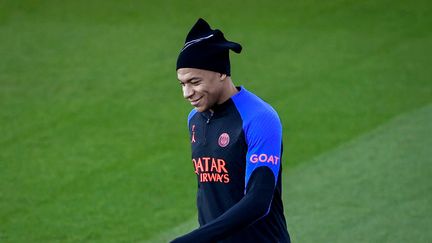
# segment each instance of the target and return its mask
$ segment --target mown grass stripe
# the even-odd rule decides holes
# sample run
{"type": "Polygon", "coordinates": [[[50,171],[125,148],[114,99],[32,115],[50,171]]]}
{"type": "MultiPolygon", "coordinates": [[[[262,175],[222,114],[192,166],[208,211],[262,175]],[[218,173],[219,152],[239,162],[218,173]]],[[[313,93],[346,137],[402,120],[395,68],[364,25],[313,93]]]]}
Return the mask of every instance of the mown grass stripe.
{"type": "Polygon", "coordinates": [[[432,234],[429,229],[432,225],[432,219],[431,194],[432,184],[430,180],[432,151],[430,148],[432,144],[432,104],[415,111],[399,116],[377,129],[320,156],[314,158],[310,163],[306,163],[289,172],[285,184],[285,202],[289,228],[295,242],[431,242],[432,234]]]}

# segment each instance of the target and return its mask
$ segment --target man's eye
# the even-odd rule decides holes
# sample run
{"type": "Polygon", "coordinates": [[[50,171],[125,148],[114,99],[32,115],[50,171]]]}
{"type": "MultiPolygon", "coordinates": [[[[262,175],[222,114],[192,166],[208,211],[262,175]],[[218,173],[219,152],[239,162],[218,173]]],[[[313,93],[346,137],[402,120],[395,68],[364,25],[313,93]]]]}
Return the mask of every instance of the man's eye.
{"type": "Polygon", "coordinates": [[[191,82],[192,85],[196,86],[200,84],[200,82],[191,82]]]}

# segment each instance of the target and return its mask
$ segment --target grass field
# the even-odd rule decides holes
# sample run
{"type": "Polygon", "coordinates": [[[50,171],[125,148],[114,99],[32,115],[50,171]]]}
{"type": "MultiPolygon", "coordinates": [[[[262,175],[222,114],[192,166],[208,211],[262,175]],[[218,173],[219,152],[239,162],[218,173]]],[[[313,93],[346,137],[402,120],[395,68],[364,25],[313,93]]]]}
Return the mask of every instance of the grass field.
{"type": "Polygon", "coordinates": [[[186,231],[195,225],[195,179],[190,161],[186,117],[191,108],[183,99],[175,76],[175,60],[188,30],[198,17],[204,17],[214,27],[222,29],[228,38],[243,44],[243,54],[232,56],[233,80],[262,97],[277,109],[284,125],[284,201],[289,230],[295,242],[391,242],[395,241],[430,242],[431,212],[431,145],[432,59],[431,4],[427,1],[282,1],[237,3],[230,1],[190,1],[183,3],[172,1],[69,1],[65,2],[32,0],[14,1],[2,0],[0,7],[0,242],[165,242],[175,235],[186,231]]]}

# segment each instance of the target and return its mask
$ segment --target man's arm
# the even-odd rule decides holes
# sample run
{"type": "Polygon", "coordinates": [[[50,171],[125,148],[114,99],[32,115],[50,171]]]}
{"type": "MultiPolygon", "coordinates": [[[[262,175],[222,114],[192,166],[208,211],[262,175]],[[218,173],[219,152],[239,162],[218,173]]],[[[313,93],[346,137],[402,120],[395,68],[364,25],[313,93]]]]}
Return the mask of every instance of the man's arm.
{"type": "Polygon", "coordinates": [[[251,224],[267,214],[272,200],[275,186],[275,179],[273,172],[266,166],[262,166],[257,168],[256,168],[252,174],[247,187],[248,188],[245,196],[240,201],[219,217],[207,224],[191,232],[172,241],[172,243],[207,242],[212,242],[223,239],[235,232],[251,224]]]}

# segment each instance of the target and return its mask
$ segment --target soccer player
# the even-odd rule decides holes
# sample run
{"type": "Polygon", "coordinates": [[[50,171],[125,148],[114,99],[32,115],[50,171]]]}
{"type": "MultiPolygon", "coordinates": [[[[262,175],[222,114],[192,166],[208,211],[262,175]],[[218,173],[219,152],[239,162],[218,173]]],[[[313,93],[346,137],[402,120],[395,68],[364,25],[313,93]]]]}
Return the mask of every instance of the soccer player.
{"type": "Polygon", "coordinates": [[[192,151],[192,162],[198,182],[197,196],[198,219],[200,227],[189,233],[173,240],[174,243],[209,242],[234,242],[238,243],[255,242],[276,242],[285,243],[290,241],[283,210],[281,176],[282,178],[282,126],[277,113],[271,106],[242,86],[236,88],[230,76],[229,49],[239,54],[242,49],[240,44],[226,40],[221,30],[213,30],[205,20],[199,19],[187,35],[185,43],[177,59],[177,76],[182,87],[184,98],[188,100],[194,108],[187,117],[192,151]]]}

